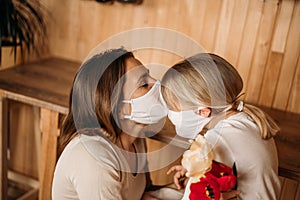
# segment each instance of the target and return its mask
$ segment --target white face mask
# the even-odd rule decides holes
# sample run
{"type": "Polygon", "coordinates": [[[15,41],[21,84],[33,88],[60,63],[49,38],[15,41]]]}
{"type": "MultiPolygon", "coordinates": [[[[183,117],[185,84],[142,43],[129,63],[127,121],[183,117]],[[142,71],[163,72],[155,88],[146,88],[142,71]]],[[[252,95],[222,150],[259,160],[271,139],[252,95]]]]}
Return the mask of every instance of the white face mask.
{"type": "MultiPolygon", "coordinates": [[[[187,110],[179,112],[174,112],[176,111],[169,110],[168,117],[173,124],[174,124],[176,131],[176,132],[179,136],[191,139],[194,139],[211,119],[211,117],[204,117],[198,114],[197,114],[195,110],[187,110]]],[[[200,110],[201,108],[197,109],[200,110]]]]}
{"type": "Polygon", "coordinates": [[[165,102],[162,97],[161,90],[160,82],[156,80],[156,82],[148,92],[144,95],[140,97],[134,99],[128,100],[123,100],[123,103],[130,103],[131,105],[131,115],[125,115],[124,117],[125,119],[129,119],[139,123],[146,124],[153,124],[158,122],[163,118],[167,116],[168,111],[167,106],[165,102]]]}
{"type": "MultiPolygon", "coordinates": [[[[186,110],[178,112],[173,111],[169,109],[168,117],[175,127],[176,131],[176,132],[179,136],[191,139],[195,139],[195,138],[210,121],[213,117],[204,117],[196,113],[198,111],[204,108],[205,107],[200,107],[196,110],[186,110]]],[[[227,106],[213,107],[216,108],[224,108],[223,113],[224,113],[232,108],[232,105],[225,105],[227,106]]]]}

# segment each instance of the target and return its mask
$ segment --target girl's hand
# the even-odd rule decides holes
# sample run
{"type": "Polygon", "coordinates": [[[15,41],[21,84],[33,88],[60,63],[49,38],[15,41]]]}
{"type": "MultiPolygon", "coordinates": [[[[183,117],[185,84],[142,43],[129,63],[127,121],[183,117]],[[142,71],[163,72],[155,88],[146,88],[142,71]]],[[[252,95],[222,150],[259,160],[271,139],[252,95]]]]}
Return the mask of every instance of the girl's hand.
{"type": "Polygon", "coordinates": [[[185,178],[185,175],[187,171],[183,166],[180,165],[176,165],[172,167],[167,171],[167,175],[169,175],[173,172],[175,172],[173,179],[175,186],[176,184],[177,189],[182,189],[183,185],[183,183],[182,179],[185,178]]]}

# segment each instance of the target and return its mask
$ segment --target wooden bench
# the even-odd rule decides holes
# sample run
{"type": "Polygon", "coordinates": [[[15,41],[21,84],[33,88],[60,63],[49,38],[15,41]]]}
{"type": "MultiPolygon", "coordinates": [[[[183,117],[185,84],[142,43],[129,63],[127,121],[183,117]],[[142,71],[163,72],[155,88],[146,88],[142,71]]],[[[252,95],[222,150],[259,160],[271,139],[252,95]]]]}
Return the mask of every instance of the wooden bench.
{"type": "Polygon", "coordinates": [[[279,174],[280,176],[295,180],[295,181],[300,182],[300,114],[282,111],[277,109],[272,109],[264,107],[261,107],[264,111],[270,115],[278,124],[281,129],[279,133],[275,138],[279,159],[279,174]]]}
{"type": "MultiPolygon", "coordinates": [[[[0,111],[1,115],[0,124],[0,132],[1,130],[0,144],[1,151],[0,158],[0,199],[7,199],[8,176],[19,181],[22,179],[27,182],[23,177],[17,174],[10,176],[8,169],[7,153],[8,129],[8,104],[10,100],[21,102],[38,108],[40,111],[40,123],[42,138],[41,154],[38,185],[39,195],[38,195],[41,200],[51,199],[51,191],[53,174],[57,158],[57,139],[59,135],[59,115],[68,113],[68,106],[69,92],[76,72],[80,66],[80,63],[58,58],[50,58],[27,64],[21,65],[0,71],[0,111]]],[[[35,192],[36,184],[33,184],[33,192],[35,192]]],[[[25,194],[24,197],[31,194],[25,194]]]]}

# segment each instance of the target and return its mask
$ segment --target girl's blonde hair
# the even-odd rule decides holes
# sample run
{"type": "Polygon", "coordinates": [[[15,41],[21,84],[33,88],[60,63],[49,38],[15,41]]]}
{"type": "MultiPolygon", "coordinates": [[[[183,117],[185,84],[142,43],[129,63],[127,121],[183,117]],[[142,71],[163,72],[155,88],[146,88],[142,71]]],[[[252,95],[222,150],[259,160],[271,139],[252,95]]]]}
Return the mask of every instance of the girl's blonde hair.
{"type": "MultiPolygon", "coordinates": [[[[206,107],[210,107],[213,115],[216,115],[222,111],[230,105],[232,105],[232,110],[236,110],[240,102],[241,92],[243,88],[243,81],[236,69],[228,62],[224,59],[214,54],[199,53],[176,64],[166,72],[162,80],[162,94],[170,109],[176,108],[180,101],[182,109],[183,105],[189,107],[197,107],[201,106],[206,107]]],[[[243,109],[242,111],[249,115],[255,122],[259,128],[263,139],[268,139],[276,135],[279,130],[279,128],[273,119],[256,106],[248,104],[243,104],[243,109]]]]}

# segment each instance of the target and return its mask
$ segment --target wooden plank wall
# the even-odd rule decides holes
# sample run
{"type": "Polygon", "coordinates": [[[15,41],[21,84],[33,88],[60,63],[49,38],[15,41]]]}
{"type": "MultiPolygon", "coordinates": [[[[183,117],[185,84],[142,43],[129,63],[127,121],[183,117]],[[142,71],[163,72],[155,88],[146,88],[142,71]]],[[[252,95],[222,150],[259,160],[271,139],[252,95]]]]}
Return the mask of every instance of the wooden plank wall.
{"type": "MultiPolygon", "coordinates": [[[[112,4],[103,4],[90,0],[45,0],[46,6],[50,9],[51,17],[49,18],[51,54],[82,61],[95,46],[112,35],[135,28],[150,27],[159,27],[172,29],[187,35],[196,41],[208,51],[216,53],[226,58],[238,69],[244,80],[245,99],[250,102],[293,112],[300,113],[299,93],[300,81],[299,57],[300,53],[300,1],[296,0],[174,0],[144,0],[142,5],[123,4],[116,2],[112,4]]],[[[178,61],[178,57],[170,56],[157,52],[150,52],[140,56],[144,63],[153,62],[171,65],[178,61]]]]}

